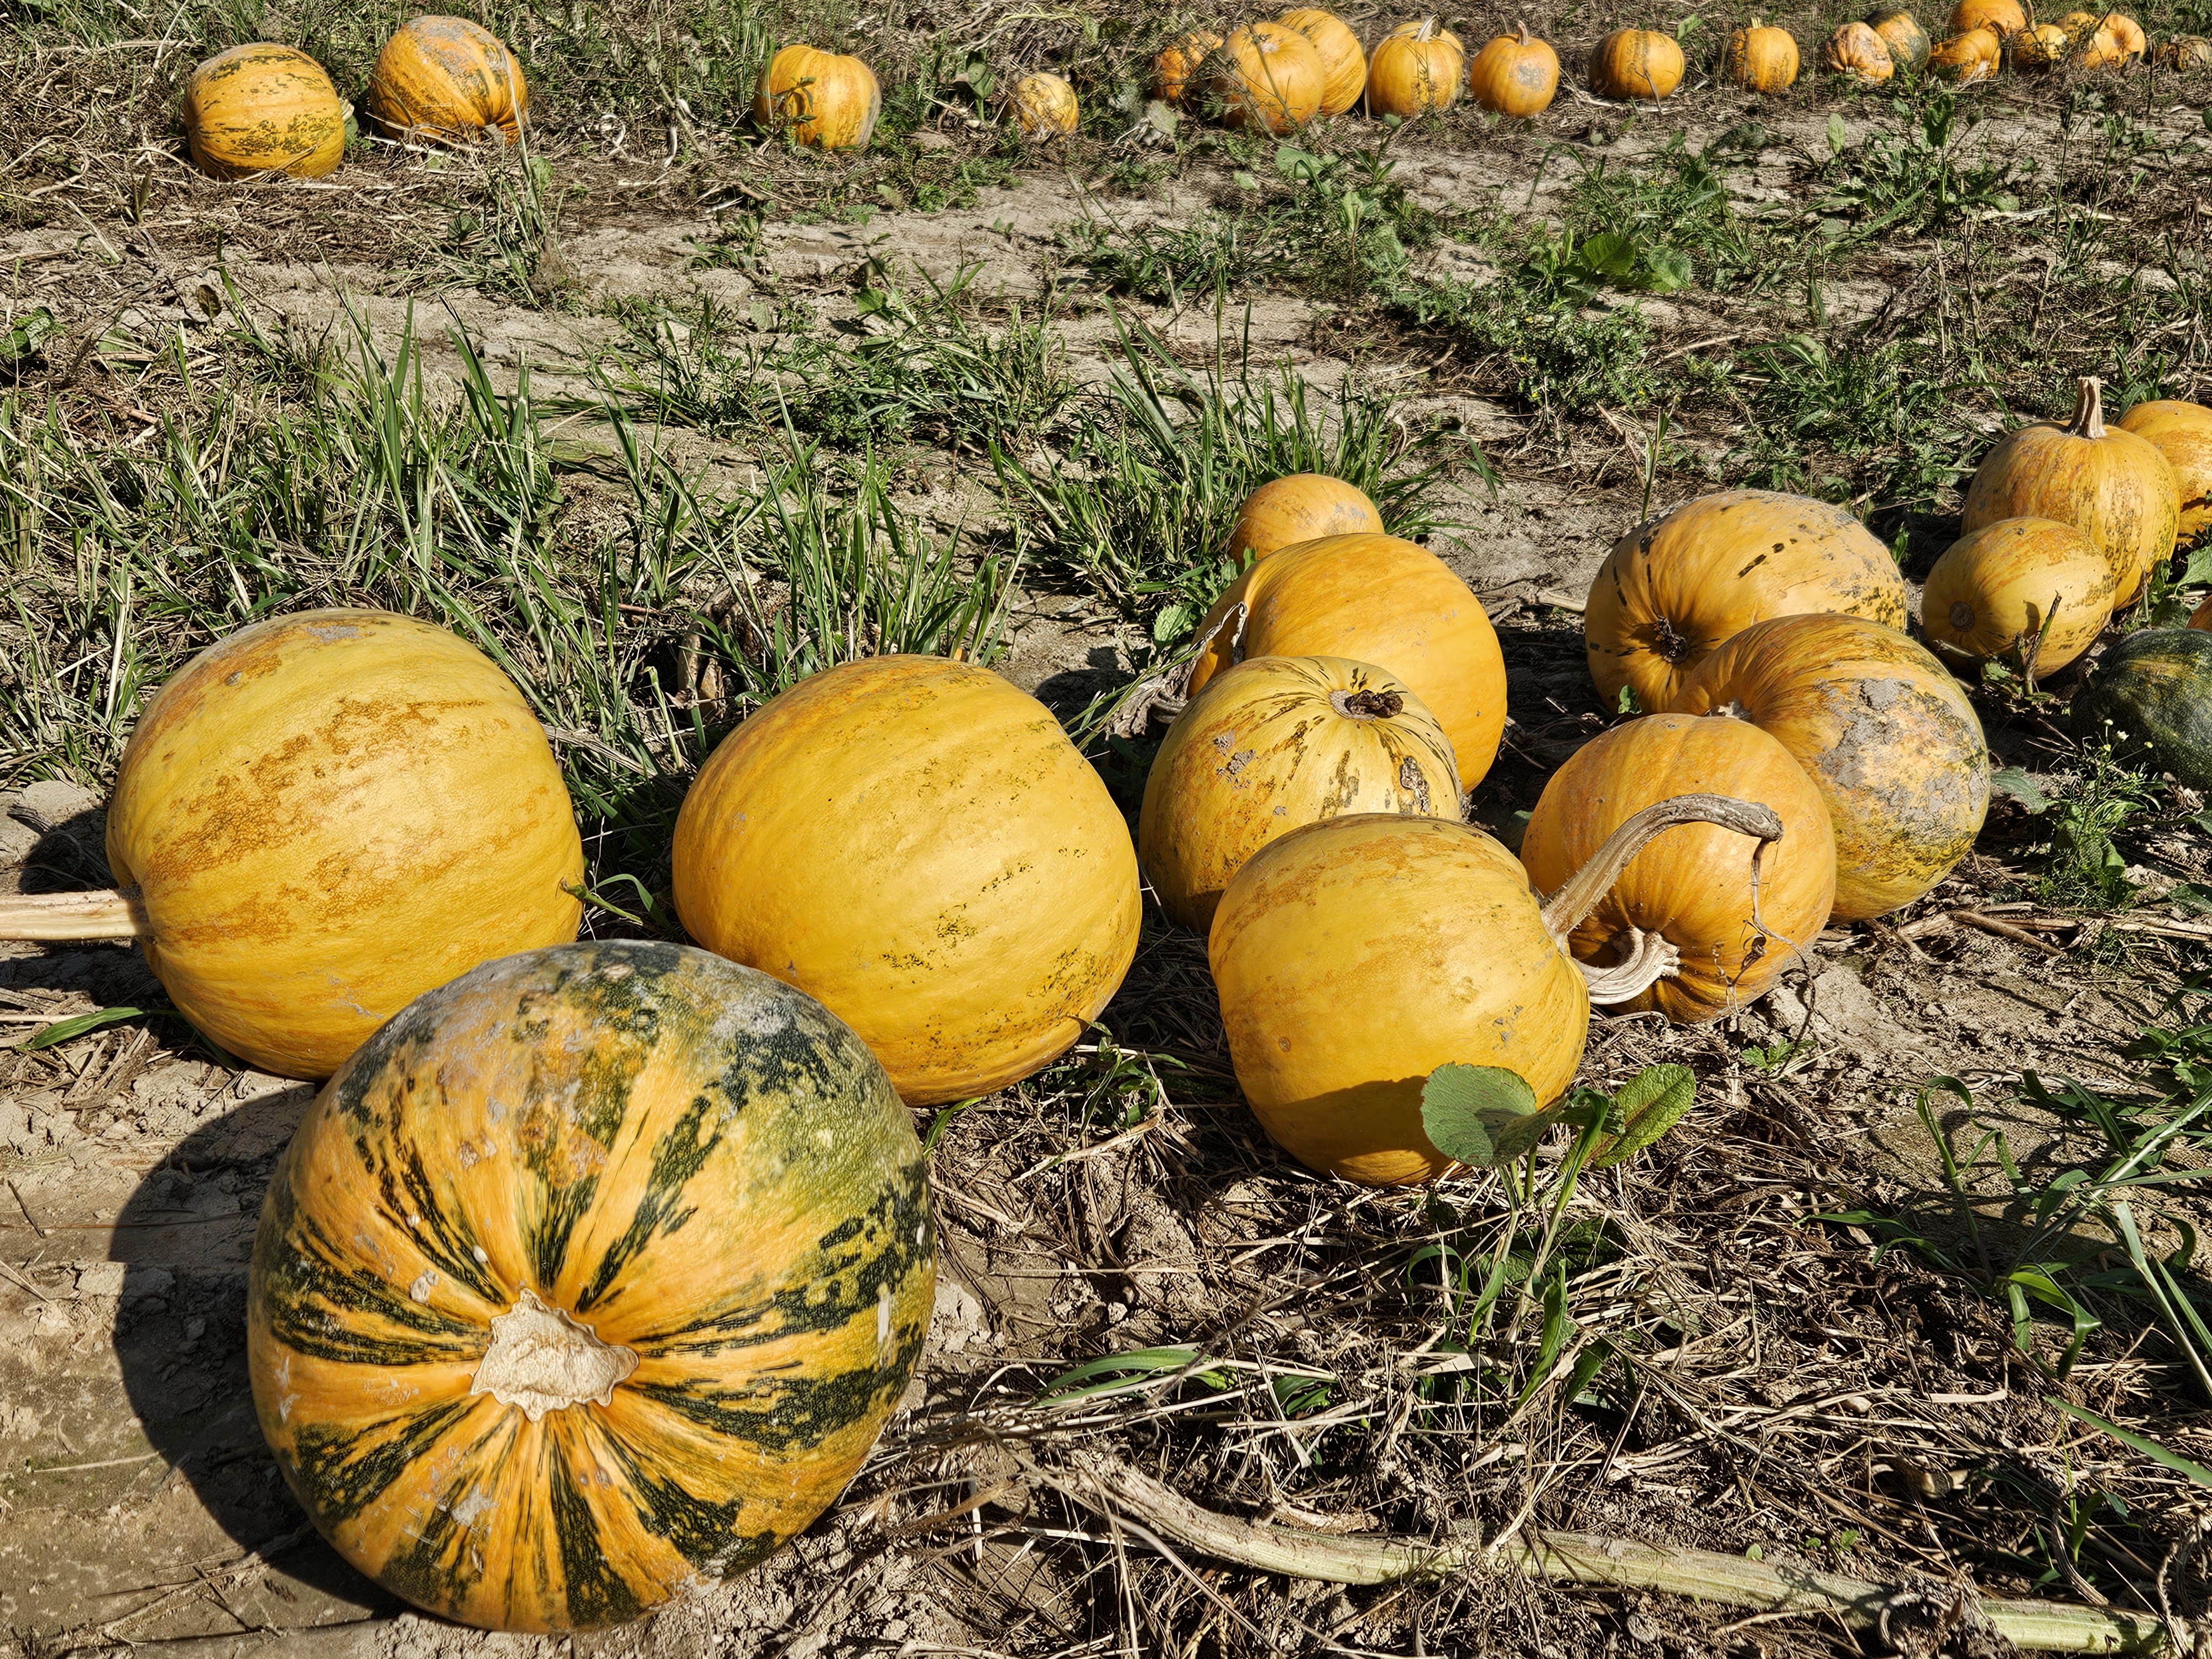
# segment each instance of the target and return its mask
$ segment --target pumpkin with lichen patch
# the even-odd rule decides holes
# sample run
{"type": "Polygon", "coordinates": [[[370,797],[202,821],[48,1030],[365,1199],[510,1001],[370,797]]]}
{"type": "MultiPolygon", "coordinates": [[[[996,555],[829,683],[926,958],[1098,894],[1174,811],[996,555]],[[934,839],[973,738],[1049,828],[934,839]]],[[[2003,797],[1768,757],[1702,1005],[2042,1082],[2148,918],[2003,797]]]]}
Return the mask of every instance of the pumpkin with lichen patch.
{"type": "Polygon", "coordinates": [[[195,164],[214,178],[230,179],[274,170],[298,178],[320,178],[335,171],[343,158],[349,106],[341,100],[325,70],[307,54],[290,46],[263,42],[234,46],[198,64],[186,83],[182,112],[189,151],[195,164]]]}
{"type": "Polygon", "coordinates": [[[2112,611],[2114,582],[2109,562],[2076,527],[2055,520],[2020,518],[2001,520],[1970,532],[1947,549],[1927,575],[1923,604],[1923,627],[1938,655],[1971,665],[2002,658],[2020,671],[2048,676],[2074,660],[2099,637],[2112,611]]]}
{"type": "Polygon", "coordinates": [[[455,143],[495,134],[510,141],[518,138],[527,119],[528,93],[525,76],[503,42],[479,25],[461,17],[430,16],[412,19],[389,39],[372,68],[366,104],[370,118],[392,136],[455,143]]]}
{"type": "Polygon", "coordinates": [[[386,1589],[442,1617],[503,1632],[580,1632],[630,1620],[698,1584],[743,1572],[805,1529],[855,1476],[914,1371],[934,1305],[935,1243],[925,1161],[910,1119],[881,1066],[848,1027],[787,984],[687,946],[607,940],[527,952],[483,965],[410,1005],[368,1041],[310,1105],[268,1188],[246,1284],[246,1362],[259,1425],[294,1494],[339,1554],[386,1589]]]}
{"type": "Polygon", "coordinates": [[[2191,627],[2146,629],[2126,634],[2106,650],[2077,692],[2070,711],[2075,735],[2086,744],[2108,739],[2130,761],[2171,774],[2181,785],[2200,791],[2212,790],[2212,635],[2193,620],[2191,627]]]}
{"type": "Polygon", "coordinates": [[[2191,402],[2161,398],[2135,404],[2118,424],[2118,428],[2147,440],[2158,448],[2175,477],[2179,510],[2176,530],[2177,543],[2194,542],[2212,528],[2212,409],[2191,402]]]}
{"type": "Polygon", "coordinates": [[[1383,532],[1383,520],[1371,499],[1349,482],[1327,475],[1306,473],[1276,478],[1255,489],[1241,505],[1227,544],[1228,556],[1240,565],[1267,556],[1287,546],[1329,536],[1383,532]]]}
{"type": "Polygon", "coordinates": [[[1316,48],[1325,72],[1318,114],[1327,117],[1341,114],[1359,101],[1366,82],[1367,59],[1357,36],[1341,19],[1324,9],[1307,8],[1286,11],[1275,22],[1304,36],[1316,48]]]}
{"type": "Polygon", "coordinates": [[[1548,108],[1556,94],[1559,71],[1559,60],[1551,45],[1532,35],[1524,23],[1516,22],[1514,34],[1496,36],[1478,52],[1468,69],[1469,95],[1479,106],[1511,118],[1531,118],[1548,108]]]}
{"type": "Polygon", "coordinates": [[[1009,96],[1017,121],[1024,137],[1033,139],[1067,137],[1079,130],[1079,104],[1072,85],[1062,77],[1048,72],[1034,71],[1023,74],[1013,83],[1009,96]]]}

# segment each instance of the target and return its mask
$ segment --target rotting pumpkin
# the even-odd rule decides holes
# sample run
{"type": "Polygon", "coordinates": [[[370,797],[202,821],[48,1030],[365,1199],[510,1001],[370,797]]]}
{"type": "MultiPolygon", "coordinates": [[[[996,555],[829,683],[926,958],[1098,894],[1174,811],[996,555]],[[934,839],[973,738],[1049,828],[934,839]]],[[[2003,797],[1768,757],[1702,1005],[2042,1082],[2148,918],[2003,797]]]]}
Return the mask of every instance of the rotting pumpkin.
{"type": "Polygon", "coordinates": [[[309,1106],[264,1199],[246,1290],[246,1356],[257,1418],[292,1492],[341,1555],[389,1590],[435,1613],[489,1629],[583,1631],[636,1618],[690,1585],[743,1572],[804,1529],[856,1474],[914,1370],[933,1311],[936,1247],[923,1152],[889,1077],[854,1034],[809,997],[772,978],[686,946],[612,940],[535,951],[483,965],[409,1006],[368,1040],[309,1106]]]}
{"type": "Polygon", "coordinates": [[[527,119],[527,83],[511,52],[499,38],[472,21],[450,16],[417,16],[397,30],[381,50],[372,70],[366,101],[368,115],[391,136],[452,143],[495,133],[510,142],[519,137],[527,119]]]}
{"type": "Polygon", "coordinates": [[[319,610],[283,616],[251,626],[200,653],[167,684],[142,715],[121,762],[107,817],[106,858],[120,891],[0,899],[0,939],[135,938],[179,1010],[222,1048],[267,1072],[307,1079],[328,1077],[380,1024],[419,995],[489,959],[575,938],[585,862],[570,800],[544,732],[514,686],[482,653],[443,629],[374,610],[319,610]]]}
{"type": "Polygon", "coordinates": [[[1877,84],[1892,80],[1896,67],[1887,46],[1878,33],[1866,23],[1852,21],[1840,25],[1823,46],[1822,60],[1827,70],[1868,84],[1877,84]]]}

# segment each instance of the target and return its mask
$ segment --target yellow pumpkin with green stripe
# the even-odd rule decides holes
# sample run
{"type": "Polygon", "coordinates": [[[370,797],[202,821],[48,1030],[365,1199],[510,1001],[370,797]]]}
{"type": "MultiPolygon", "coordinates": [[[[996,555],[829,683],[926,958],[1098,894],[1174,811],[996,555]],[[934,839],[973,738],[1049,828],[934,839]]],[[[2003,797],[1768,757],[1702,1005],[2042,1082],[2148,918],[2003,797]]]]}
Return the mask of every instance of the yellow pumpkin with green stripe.
{"type": "Polygon", "coordinates": [[[865,1460],[920,1355],[934,1298],[934,1237],[921,1149],[887,1073],[851,1030],[811,997],[767,975],[685,946],[616,941],[555,947],[489,963],[412,1003],[365,1043],[312,1104],[270,1186],[249,1283],[248,1358],[259,1422],[295,1493],[340,1553],[387,1589],[436,1613],[489,1629],[540,1632],[594,1628],[636,1617],[690,1584],[744,1571],[805,1527],[836,1498],[865,1460]]]}

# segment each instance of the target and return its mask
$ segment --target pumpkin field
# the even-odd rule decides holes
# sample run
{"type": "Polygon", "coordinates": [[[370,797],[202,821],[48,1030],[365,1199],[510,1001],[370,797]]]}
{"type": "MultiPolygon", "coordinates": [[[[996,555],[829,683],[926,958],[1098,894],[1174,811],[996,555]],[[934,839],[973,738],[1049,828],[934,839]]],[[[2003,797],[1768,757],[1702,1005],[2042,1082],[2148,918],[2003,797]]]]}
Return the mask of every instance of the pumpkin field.
{"type": "Polygon", "coordinates": [[[2212,1652],[2212,11],[2200,0],[2042,16],[2022,0],[1460,12],[719,0],[494,0],[441,17],[380,0],[0,0],[0,1656],[1826,1656],[2212,1652]]]}

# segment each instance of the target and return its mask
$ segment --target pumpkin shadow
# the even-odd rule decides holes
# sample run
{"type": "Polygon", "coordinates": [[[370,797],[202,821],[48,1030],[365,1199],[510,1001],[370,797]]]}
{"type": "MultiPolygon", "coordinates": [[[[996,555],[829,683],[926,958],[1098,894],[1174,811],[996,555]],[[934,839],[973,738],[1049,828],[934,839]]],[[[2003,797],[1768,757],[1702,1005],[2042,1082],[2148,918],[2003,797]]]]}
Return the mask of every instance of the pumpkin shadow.
{"type": "Polygon", "coordinates": [[[270,1557],[251,1611],[283,1628],[327,1624],[400,1610],[405,1606],[348,1565],[314,1530],[294,1499],[261,1434],[253,1407],[246,1355],[246,1273],[265,1188],[317,1085],[266,1079],[267,1091],[201,1125],[140,1182],[118,1216],[111,1256],[123,1264],[113,1341],[125,1393],[150,1444],[240,1550],[270,1557]]]}

